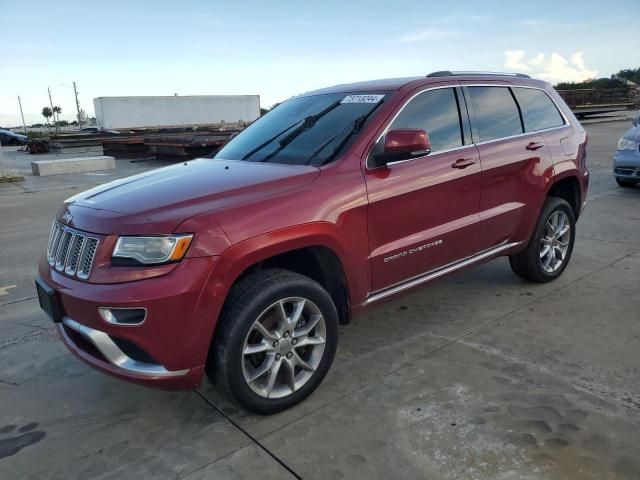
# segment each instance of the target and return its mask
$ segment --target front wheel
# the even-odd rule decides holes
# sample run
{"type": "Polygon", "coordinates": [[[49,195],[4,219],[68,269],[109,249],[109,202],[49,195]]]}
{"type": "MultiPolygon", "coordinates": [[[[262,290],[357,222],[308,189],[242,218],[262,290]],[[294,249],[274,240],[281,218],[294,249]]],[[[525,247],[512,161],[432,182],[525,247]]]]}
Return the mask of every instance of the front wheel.
{"type": "Polygon", "coordinates": [[[336,351],[338,327],[338,316],[330,295],[318,283],[307,277],[289,271],[272,269],[261,271],[246,277],[233,287],[221,317],[221,330],[213,346],[208,371],[217,385],[230,394],[243,406],[256,413],[267,414],[278,412],[299,403],[316,389],[328,371],[336,351]]]}
{"type": "Polygon", "coordinates": [[[575,217],[572,209],[566,200],[555,197],[548,197],[544,204],[534,231],[527,248],[523,251],[509,257],[511,267],[514,272],[525,279],[541,283],[552,281],[560,276],[566,267],[570,259],[575,239],[575,217]]]}
{"type": "Polygon", "coordinates": [[[632,188],[636,186],[637,182],[631,181],[622,180],[618,178],[616,178],[616,182],[617,182],[619,186],[626,188],[632,188]]]}

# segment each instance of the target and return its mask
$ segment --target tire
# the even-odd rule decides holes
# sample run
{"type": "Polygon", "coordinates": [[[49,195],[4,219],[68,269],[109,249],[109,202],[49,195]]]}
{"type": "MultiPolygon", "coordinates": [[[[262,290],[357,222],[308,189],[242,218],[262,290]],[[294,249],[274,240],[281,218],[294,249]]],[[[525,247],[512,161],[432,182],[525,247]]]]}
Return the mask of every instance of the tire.
{"type": "Polygon", "coordinates": [[[570,261],[575,239],[575,216],[572,208],[566,200],[555,197],[548,197],[544,204],[532,236],[526,249],[519,253],[509,257],[511,267],[514,273],[523,278],[534,282],[545,283],[554,280],[560,276],[570,261]],[[568,237],[564,235],[555,237],[555,234],[562,231],[560,224],[561,218],[565,221],[564,225],[568,225],[568,237]],[[553,219],[557,219],[558,228],[551,236],[553,219]],[[542,249],[549,246],[549,250],[542,249]],[[557,262],[561,256],[561,262],[557,262]]]}
{"type": "Polygon", "coordinates": [[[616,178],[616,181],[620,187],[627,188],[632,188],[636,186],[638,182],[622,180],[618,178],[616,178]]]}
{"type": "Polygon", "coordinates": [[[337,347],[338,327],[338,317],[335,305],[326,290],[312,279],[286,270],[268,269],[248,275],[237,283],[231,290],[220,318],[220,329],[212,346],[207,365],[207,372],[218,388],[229,395],[245,408],[259,414],[272,414],[288,408],[302,401],[317,388],[330,368],[337,347]]]}

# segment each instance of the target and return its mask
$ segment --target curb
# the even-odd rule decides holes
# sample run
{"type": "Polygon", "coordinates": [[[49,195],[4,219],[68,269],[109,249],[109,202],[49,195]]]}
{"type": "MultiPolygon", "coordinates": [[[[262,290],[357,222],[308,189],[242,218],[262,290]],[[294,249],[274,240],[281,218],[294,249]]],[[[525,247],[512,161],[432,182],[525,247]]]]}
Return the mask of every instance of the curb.
{"type": "Polygon", "coordinates": [[[633,119],[628,117],[626,118],[608,118],[594,119],[590,119],[582,121],[579,122],[584,125],[602,123],[629,121],[629,122],[633,119]]]}

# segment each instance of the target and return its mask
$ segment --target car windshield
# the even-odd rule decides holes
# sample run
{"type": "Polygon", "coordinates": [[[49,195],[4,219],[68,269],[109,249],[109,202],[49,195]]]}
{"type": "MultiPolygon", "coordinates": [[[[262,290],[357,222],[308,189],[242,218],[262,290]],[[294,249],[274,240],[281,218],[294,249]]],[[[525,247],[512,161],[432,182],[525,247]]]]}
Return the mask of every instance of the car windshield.
{"type": "Polygon", "coordinates": [[[307,164],[318,166],[332,161],[347,143],[356,136],[365,121],[384,100],[388,92],[374,92],[356,93],[326,94],[292,98],[282,103],[242,132],[216,154],[215,159],[238,160],[302,165],[307,164]]]}

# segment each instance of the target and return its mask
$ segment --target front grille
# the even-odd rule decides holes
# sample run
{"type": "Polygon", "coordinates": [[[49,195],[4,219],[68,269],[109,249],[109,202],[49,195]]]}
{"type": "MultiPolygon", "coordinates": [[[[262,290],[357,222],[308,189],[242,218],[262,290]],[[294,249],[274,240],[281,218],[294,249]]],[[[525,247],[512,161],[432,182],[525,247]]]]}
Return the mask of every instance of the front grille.
{"type": "Polygon", "coordinates": [[[633,176],[632,175],[640,176],[640,168],[637,169],[633,167],[616,167],[615,169],[615,173],[617,174],[633,176]]]}
{"type": "Polygon", "coordinates": [[[82,279],[88,279],[91,270],[99,241],[98,239],[82,232],[63,225],[57,222],[53,222],[47,250],[47,259],[49,264],[54,268],[70,276],[76,276],[82,279]]]}

